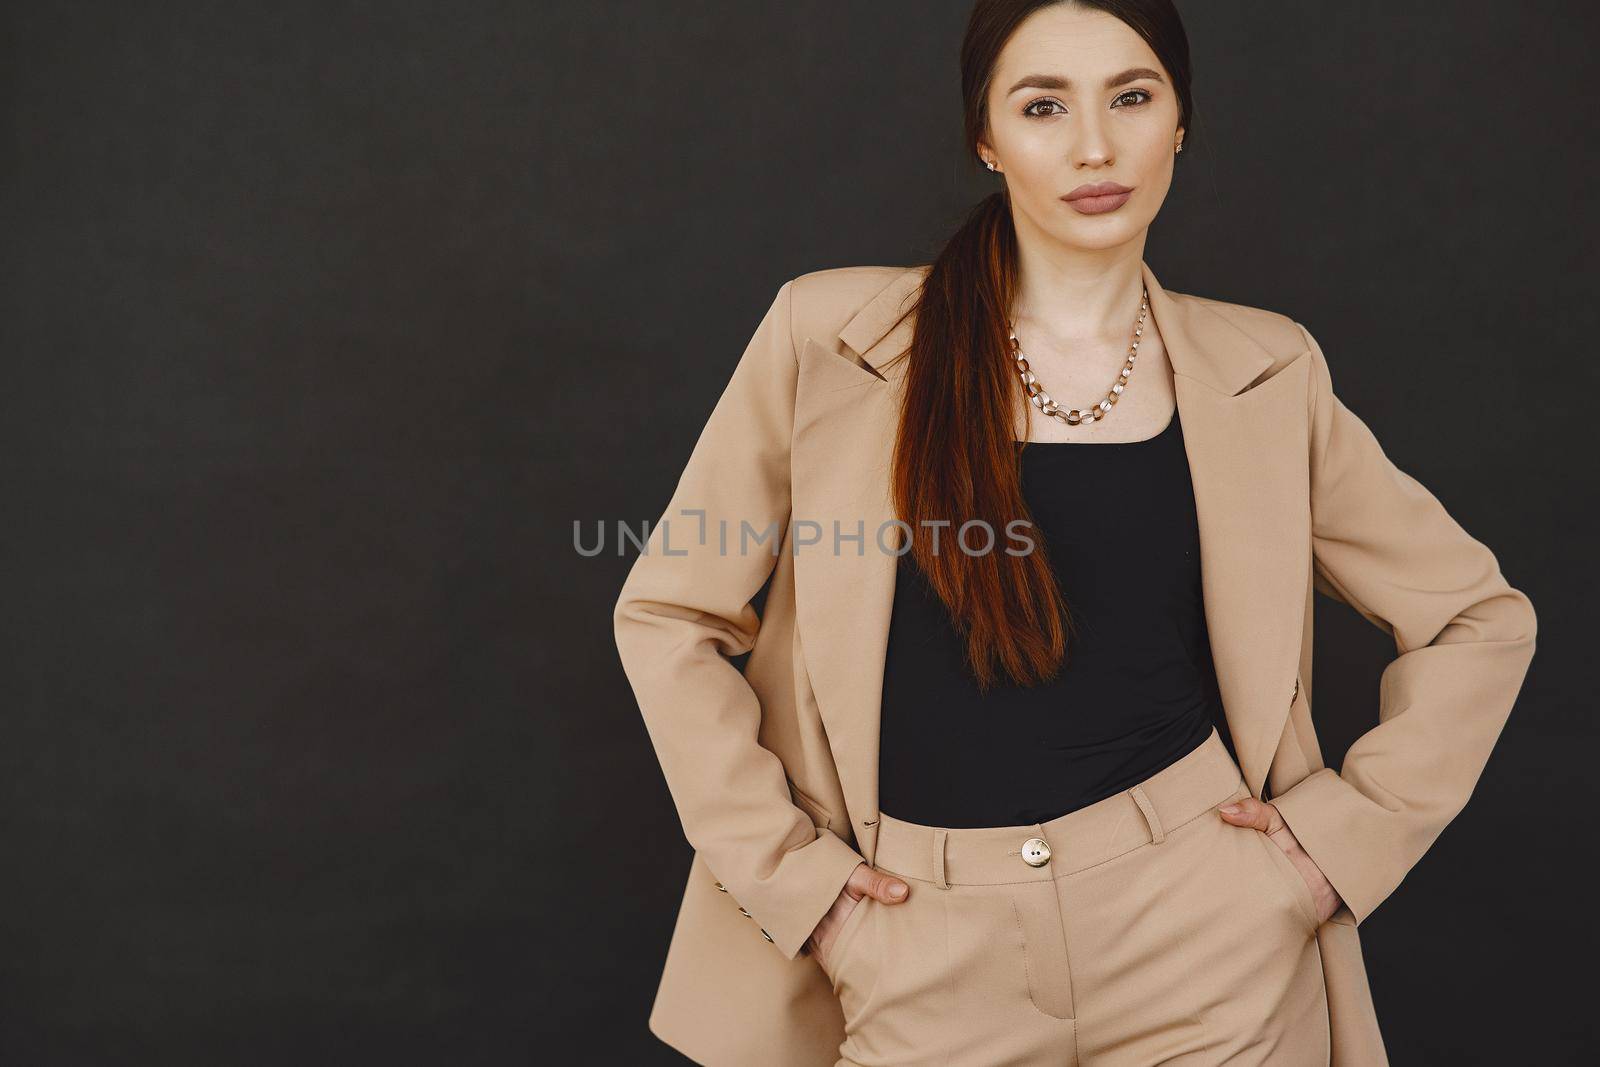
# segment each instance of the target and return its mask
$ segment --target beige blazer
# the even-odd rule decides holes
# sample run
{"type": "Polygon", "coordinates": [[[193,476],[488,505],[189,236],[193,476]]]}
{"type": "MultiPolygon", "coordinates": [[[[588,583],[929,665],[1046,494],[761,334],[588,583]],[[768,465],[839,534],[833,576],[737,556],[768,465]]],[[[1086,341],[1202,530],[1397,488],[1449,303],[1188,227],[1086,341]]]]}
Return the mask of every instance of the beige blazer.
{"type": "MultiPolygon", "coordinates": [[[[857,864],[875,856],[880,695],[896,568],[874,537],[892,545],[889,467],[905,361],[885,364],[909,342],[912,319],[893,325],[928,268],[854,267],[808,273],[781,286],[699,438],[672,498],[627,577],[613,614],[619,652],[694,857],[649,1025],[658,1037],[702,1065],[832,1065],[843,1034],[842,1011],[804,943],[857,864]],[[750,602],[772,578],[761,617],[750,602]],[[725,657],[750,652],[743,674],[725,657]]],[[[1323,351],[1300,323],[1275,312],[1165,291],[1145,264],[1151,309],[1173,368],[1199,523],[1204,609],[1228,728],[1251,792],[1272,801],[1346,903],[1318,932],[1333,1030],[1333,1064],[1366,1067],[1387,1063],[1356,928],[1390,894],[1468,799],[1513,705],[1535,649],[1535,614],[1528,597],[1508,584],[1490,550],[1467,534],[1432,494],[1388,459],[1366,425],[1336,397],[1323,351]],[[1340,772],[1325,767],[1311,712],[1313,590],[1343,601],[1393,637],[1398,654],[1382,673],[1377,723],[1347,751],[1340,772]]]]}

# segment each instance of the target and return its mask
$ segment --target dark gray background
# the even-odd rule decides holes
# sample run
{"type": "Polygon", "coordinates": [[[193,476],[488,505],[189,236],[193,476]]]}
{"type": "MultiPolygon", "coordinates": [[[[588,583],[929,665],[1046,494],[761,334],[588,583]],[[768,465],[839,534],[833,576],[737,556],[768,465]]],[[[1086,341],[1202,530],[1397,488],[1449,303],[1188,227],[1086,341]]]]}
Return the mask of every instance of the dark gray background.
{"type": "MultiPolygon", "coordinates": [[[[531,1064],[570,1044],[572,1062],[682,1063],[644,1028],[690,856],[617,657],[609,613],[632,554],[578,558],[570,524],[655,519],[754,326],[784,280],[824,266],[924,263],[970,203],[993,187],[960,146],[956,54],[966,2],[659,3],[7,4],[1,77],[4,223],[0,726],[0,1058],[5,1064],[531,1064]]],[[[1277,309],[1306,323],[1328,353],[1342,397],[1501,563],[1539,609],[1540,649],[1517,709],[1471,805],[1362,931],[1378,1007],[1396,1064],[1574,1062],[1595,1038],[1588,870],[1595,728],[1592,672],[1579,675],[1595,584],[1594,9],[1582,3],[1187,3],[1199,117],[1146,255],[1168,288],[1277,309]]],[[[1332,759],[1375,719],[1377,679],[1394,646],[1347,608],[1320,600],[1315,701],[1332,759]]]]}

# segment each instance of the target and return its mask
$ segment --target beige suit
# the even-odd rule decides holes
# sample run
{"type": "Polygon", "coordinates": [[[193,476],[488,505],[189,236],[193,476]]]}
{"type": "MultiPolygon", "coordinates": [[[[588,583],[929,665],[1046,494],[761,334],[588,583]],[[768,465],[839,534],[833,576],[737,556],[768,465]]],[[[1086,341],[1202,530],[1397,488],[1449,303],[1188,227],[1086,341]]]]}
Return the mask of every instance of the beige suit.
{"type": "MultiPolygon", "coordinates": [[[[858,863],[873,861],[877,839],[879,702],[896,567],[875,536],[891,519],[889,467],[905,360],[886,365],[910,341],[911,317],[895,325],[927,268],[860,267],[818,271],[784,283],[738,364],[614,609],[617,645],[695,858],[649,1025],[657,1036],[703,1065],[833,1064],[843,1031],[841,1007],[804,943],[858,863]],[[781,528],[781,552],[755,536],[781,528]],[[750,603],[771,576],[763,615],[750,603]],[[743,674],[725,657],[751,652],[743,674]]],[[[1506,582],[1491,551],[1464,531],[1430,492],[1390,462],[1365,424],[1335,396],[1325,355],[1302,325],[1278,313],[1165,291],[1144,265],[1152,312],[1172,365],[1197,509],[1205,615],[1229,731],[1249,791],[1272,801],[1347,905],[1317,929],[1336,1066],[1386,1063],[1357,931],[1466,803],[1514,703],[1536,646],[1532,603],[1506,582]],[[1377,724],[1348,749],[1338,773],[1325,766],[1311,716],[1313,589],[1347,603],[1394,638],[1398,654],[1382,673],[1377,724]]]]}

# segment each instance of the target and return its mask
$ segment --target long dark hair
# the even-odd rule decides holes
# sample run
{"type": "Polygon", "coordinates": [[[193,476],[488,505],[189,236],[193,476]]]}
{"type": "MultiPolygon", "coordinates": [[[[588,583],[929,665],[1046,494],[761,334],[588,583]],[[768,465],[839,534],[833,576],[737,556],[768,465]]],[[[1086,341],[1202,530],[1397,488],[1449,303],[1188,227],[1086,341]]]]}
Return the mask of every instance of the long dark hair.
{"type": "MultiPolygon", "coordinates": [[[[1017,281],[1017,246],[1008,195],[1002,190],[981,200],[938,253],[908,314],[916,315],[912,342],[900,358],[909,359],[893,462],[892,493],[897,515],[914,530],[923,530],[922,520],[950,520],[952,532],[969,520],[983,520],[995,534],[994,551],[972,552],[931,547],[929,537],[911,537],[911,558],[965,636],[969,666],[983,690],[994,681],[997,662],[1018,684],[1031,685],[1054,676],[1063,660],[1073,622],[1041,541],[1028,553],[1014,555],[999,549],[1008,522],[1031,517],[1022,493],[1019,457],[1013,438],[1015,403],[1021,388],[1010,363],[1006,322],[1017,281]]],[[[1180,105],[1180,125],[1188,130],[1191,113],[1189,50],[1184,26],[1171,0],[978,0],[971,13],[960,52],[966,145],[981,162],[976,145],[988,134],[987,99],[997,58],[1016,27],[1037,10],[1063,1],[1103,11],[1125,22],[1150,45],[1170,77],[1180,105]]]]}

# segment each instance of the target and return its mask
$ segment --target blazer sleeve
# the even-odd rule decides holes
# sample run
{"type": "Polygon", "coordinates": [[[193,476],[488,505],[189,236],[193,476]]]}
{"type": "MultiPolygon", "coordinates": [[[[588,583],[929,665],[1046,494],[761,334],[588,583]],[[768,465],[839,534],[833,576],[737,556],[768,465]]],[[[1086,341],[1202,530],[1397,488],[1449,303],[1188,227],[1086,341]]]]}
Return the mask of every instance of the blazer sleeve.
{"type": "Polygon", "coordinates": [[[666,511],[631,568],[614,609],[615,642],[688,840],[721,883],[789,960],[796,957],[863,857],[793,802],[780,758],[757,741],[763,713],[756,692],[728,658],[752,650],[761,624],[751,602],[774,569],[791,513],[790,452],[798,363],[793,337],[793,279],[783,285],[747,346],[690,456],[666,511]],[[740,533],[745,522],[750,528],[747,549],[740,533]]]}
{"type": "Polygon", "coordinates": [[[1466,533],[1431,493],[1388,459],[1372,432],[1334,393],[1326,358],[1311,334],[1300,326],[1311,355],[1310,477],[1315,588],[1348,604],[1393,637],[1398,653],[1380,675],[1378,723],[1351,746],[1338,770],[1320,768],[1271,801],[1360,923],[1393,891],[1469,799],[1517,697],[1535,649],[1536,617],[1529,598],[1506,582],[1491,551],[1466,533]]]}

